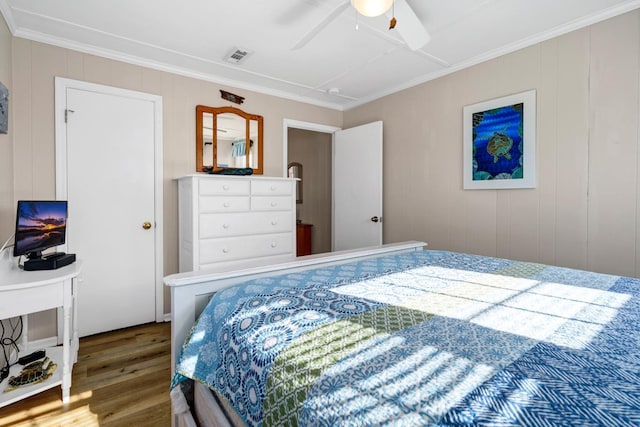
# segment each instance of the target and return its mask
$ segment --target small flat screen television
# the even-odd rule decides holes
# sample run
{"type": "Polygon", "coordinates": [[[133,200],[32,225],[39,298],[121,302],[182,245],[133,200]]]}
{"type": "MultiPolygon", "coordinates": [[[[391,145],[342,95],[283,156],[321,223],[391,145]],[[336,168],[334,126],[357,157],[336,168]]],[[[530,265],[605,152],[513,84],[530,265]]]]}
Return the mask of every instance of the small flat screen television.
{"type": "Polygon", "coordinates": [[[17,208],[14,256],[26,255],[30,259],[38,259],[42,257],[42,251],[60,245],[65,244],[68,207],[67,201],[18,201],[17,208]]]}

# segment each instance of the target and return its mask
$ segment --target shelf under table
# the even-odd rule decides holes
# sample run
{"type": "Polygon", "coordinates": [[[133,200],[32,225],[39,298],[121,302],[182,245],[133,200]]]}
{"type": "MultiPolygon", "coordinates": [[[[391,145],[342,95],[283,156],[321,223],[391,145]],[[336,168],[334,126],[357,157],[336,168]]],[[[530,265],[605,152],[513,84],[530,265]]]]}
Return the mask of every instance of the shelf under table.
{"type": "Polygon", "coordinates": [[[32,385],[21,387],[12,391],[4,392],[10,377],[18,375],[24,366],[17,364],[11,367],[9,376],[0,383],[0,407],[3,407],[25,398],[62,384],[62,370],[63,350],[62,346],[46,347],[46,355],[52,361],[58,365],[51,377],[44,382],[32,385]]]}

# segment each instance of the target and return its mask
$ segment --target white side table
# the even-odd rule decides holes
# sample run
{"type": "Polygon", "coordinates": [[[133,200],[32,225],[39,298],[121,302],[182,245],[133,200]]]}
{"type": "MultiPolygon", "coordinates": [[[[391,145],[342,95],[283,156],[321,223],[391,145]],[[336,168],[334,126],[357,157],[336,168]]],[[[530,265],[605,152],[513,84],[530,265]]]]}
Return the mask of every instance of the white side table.
{"type": "MultiPolygon", "coordinates": [[[[77,358],[78,346],[76,297],[78,277],[80,270],[79,262],[54,270],[32,271],[24,271],[18,267],[16,260],[8,249],[0,253],[0,320],[55,308],[59,309],[57,338],[60,345],[46,348],[46,354],[58,366],[52,377],[43,383],[22,387],[4,394],[8,382],[8,378],[0,383],[0,408],[61,384],[63,404],[69,401],[71,382],[71,369],[77,358]]],[[[20,355],[25,355],[40,348],[30,348],[26,327],[21,342],[20,355]]],[[[23,366],[14,365],[8,377],[18,375],[23,366]]]]}

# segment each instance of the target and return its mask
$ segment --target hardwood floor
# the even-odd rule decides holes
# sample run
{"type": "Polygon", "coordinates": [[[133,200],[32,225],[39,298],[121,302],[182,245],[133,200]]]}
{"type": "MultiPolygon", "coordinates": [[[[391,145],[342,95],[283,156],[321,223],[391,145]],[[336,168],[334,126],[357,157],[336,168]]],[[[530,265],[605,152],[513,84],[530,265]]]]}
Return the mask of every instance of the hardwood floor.
{"type": "Polygon", "coordinates": [[[149,324],[92,336],[80,339],[78,361],[74,366],[70,402],[62,405],[60,386],[0,409],[0,427],[15,426],[170,426],[170,399],[169,395],[170,373],[170,322],[149,324]]]}

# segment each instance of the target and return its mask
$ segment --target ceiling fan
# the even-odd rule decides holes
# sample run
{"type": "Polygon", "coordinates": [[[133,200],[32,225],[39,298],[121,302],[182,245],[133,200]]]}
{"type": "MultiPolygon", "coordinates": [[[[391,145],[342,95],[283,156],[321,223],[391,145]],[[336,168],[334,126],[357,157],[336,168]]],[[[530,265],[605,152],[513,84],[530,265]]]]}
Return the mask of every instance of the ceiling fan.
{"type": "Polygon", "coordinates": [[[429,34],[406,0],[345,0],[329,13],[326,17],[310,30],[293,46],[292,50],[300,49],[304,46],[351,5],[360,13],[366,16],[378,16],[384,13],[390,18],[390,25],[389,29],[395,29],[400,36],[411,50],[417,50],[424,46],[431,38],[429,34]]]}

